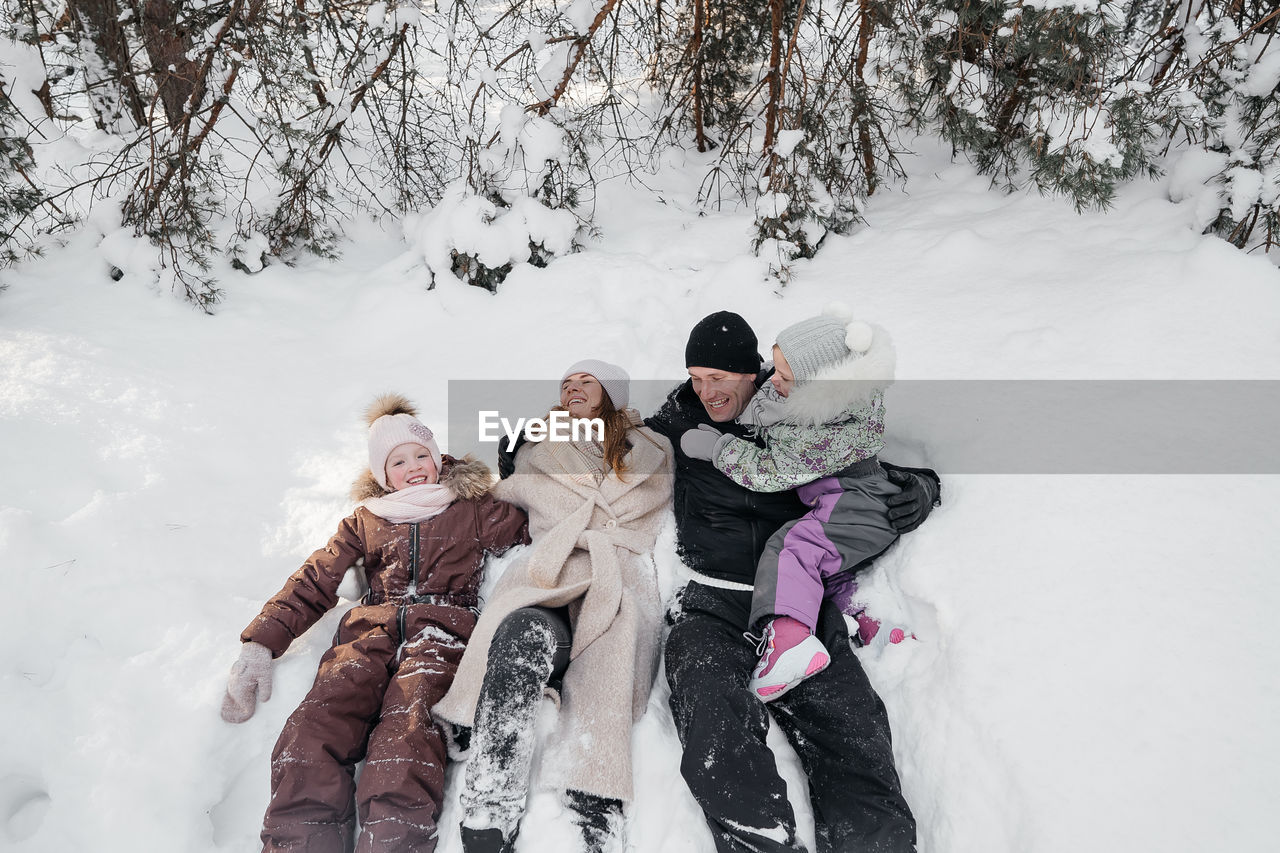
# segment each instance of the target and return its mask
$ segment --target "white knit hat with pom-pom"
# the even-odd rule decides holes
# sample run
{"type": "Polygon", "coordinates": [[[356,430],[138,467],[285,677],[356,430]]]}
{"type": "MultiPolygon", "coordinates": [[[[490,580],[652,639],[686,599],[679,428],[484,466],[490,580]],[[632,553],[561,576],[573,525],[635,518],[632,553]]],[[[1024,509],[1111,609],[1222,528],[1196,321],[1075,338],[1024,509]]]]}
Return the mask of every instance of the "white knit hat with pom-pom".
{"type": "Polygon", "coordinates": [[[376,399],[366,412],[366,420],[369,424],[369,468],[376,482],[384,489],[389,489],[385,468],[387,458],[395,448],[403,444],[414,443],[421,444],[427,448],[439,474],[442,465],[441,454],[433,432],[416,417],[416,410],[408,400],[399,394],[385,394],[376,399]]]}
{"type": "Polygon", "coordinates": [[[809,380],[822,371],[852,356],[861,356],[871,348],[874,335],[872,327],[867,323],[853,320],[851,310],[839,303],[833,303],[820,315],[791,325],[778,334],[776,344],[791,368],[795,379],[798,383],[809,380]]]}

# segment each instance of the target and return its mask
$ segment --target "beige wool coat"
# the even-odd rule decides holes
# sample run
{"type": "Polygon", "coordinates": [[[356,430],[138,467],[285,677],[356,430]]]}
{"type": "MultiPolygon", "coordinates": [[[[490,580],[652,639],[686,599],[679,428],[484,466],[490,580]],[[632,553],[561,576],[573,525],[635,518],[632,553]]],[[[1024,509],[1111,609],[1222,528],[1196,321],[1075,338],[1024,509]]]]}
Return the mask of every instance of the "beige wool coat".
{"type": "Polygon", "coordinates": [[[539,786],[572,789],[625,801],[632,799],[631,727],[645,709],[657,666],[662,614],[652,555],[653,544],[671,503],[673,453],[667,439],[642,426],[632,430],[625,480],[610,472],[598,486],[586,462],[566,443],[548,442],[526,445],[518,455],[514,474],[496,486],[493,495],[528,512],[532,547],[507,570],[484,607],[451,689],[434,710],[437,717],[462,725],[472,726],[494,631],[507,615],[523,606],[568,607],[574,639],[561,691],[559,728],[544,752],[539,786]]]}

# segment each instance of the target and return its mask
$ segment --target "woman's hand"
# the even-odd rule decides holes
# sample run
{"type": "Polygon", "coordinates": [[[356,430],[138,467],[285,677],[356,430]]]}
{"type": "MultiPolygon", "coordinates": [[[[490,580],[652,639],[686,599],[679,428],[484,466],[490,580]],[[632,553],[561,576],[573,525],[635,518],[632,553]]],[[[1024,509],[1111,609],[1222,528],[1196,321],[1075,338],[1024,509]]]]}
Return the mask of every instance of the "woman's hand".
{"type": "Polygon", "coordinates": [[[499,477],[505,479],[512,475],[515,469],[515,458],[517,453],[527,440],[522,430],[516,440],[514,447],[508,448],[509,440],[504,437],[499,439],[497,462],[499,477]]]}
{"type": "Polygon", "coordinates": [[[226,722],[241,723],[253,716],[258,701],[268,701],[272,691],[272,655],[269,649],[259,643],[247,642],[242,645],[240,657],[232,667],[226,694],[222,703],[221,716],[226,722]]]}

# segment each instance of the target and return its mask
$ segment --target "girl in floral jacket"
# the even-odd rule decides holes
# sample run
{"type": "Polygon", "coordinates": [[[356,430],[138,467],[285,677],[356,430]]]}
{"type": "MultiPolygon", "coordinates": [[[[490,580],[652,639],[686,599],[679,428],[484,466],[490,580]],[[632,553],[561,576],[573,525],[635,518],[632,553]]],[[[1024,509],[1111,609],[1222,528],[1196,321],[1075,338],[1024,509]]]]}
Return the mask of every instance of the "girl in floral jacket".
{"type": "Polygon", "coordinates": [[[272,754],[271,795],[262,832],[264,851],[306,850],[312,853],[349,852],[357,813],[361,829],[354,848],[361,853],[390,850],[434,851],[444,786],[445,738],[429,709],[448,691],[477,620],[478,591],[485,556],[528,541],[526,513],[489,495],[492,478],[484,463],[442,456],[433,435],[403,396],[386,394],[369,409],[369,471],[354,483],[352,497],[360,504],[325,547],[314,553],[243,631],[241,657],[233,667],[221,714],[228,722],[243,723],[270,694],[272,661],[338,602],[337,590],[348,569],[362,564],[369,591],[342,619],[331,647],[322,658],[313,687],[286,723],[272,754]],[[353,769],[362,758],[366,762],[357,786],[353,769]]]}
{"type": "MultiPolygon", "coordinates": [[[[840,308],[783,329],[773,349],[774,375],[755,395],[737,420],[754,428],[758,442],[720,433],[707,425],[685,433],[680,443],[687,456],[708,460],[737,483],[754,491],[772,492],[795,488],[800,499],[813,509],[782,527],[769,539],[756,570],[750,626],[761,629],[761,658],[748,686],[761,701],[772,701],[827,666],[831,657],[814,632],[822,600],[832,598],[845,612],[858,617],[860,639],[865,643],[878,633],[879,623],[867,617],[852,600],[857,588],[853,573],[888,548],[899,536],[888,518],[887,497],[900,491],[886,476],[876,457],[883,446],[884,415],[883,390],[892,380],[895,359],[892,344],[884,329],[851,320],[840,308]]],[[[901,629],[893,629],[884,638],[894,643],[904,638],[901,629]]]]}

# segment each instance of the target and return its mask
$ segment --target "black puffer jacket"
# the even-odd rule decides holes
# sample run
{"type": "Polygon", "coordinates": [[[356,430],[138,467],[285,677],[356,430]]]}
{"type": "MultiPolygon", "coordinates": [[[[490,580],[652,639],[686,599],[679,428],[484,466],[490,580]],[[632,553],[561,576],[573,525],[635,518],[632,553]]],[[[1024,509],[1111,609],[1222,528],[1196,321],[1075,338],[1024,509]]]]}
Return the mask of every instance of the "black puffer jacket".
{"type": "Polygon", "coordinates": [[[680,447],[680,439],[685,431],[709,424],[722,431],[746,438],[746,428],[734,422],[714,423],[693,389],[691,381],[687,381],[671,392],[663,405],[645,422],[648,426],[669,439],[675,452],[674,506],[680,555],[689,568],[709,576],[738,583],[753,584],[758,559],[768,539],[781,525],[803,514],[807,509],[791,490],[772,493],[753,492],[737,484],[715,468],[711,462],[688,457],[680,447]]]}
{"type": "MultiPolygon", "coordinates": [[[[714,423],[692,388],[691,379],[674,389],[657,412],[645,421],[647,426],[670,439],[675,452],[674,508],[680,556],[689,568],[713,578],[753,585],[758,561],[769,537],[787,522],[802,515],[808,510],[792,490],[772,493],[753,492],[741,486],[716,469],[712,462],[688,457],[679,446],[682,433],[705,423],[748,440],[747,428],[735,422],[714,423]]],[[[886,469],[895,469],[930,478],[936,487],[940,480],[933,470],[904,468],[881,462],[886,469]]],[[[773,373],[771,368],[761,372],[756,381],[757,388],[773,373]]]]}

